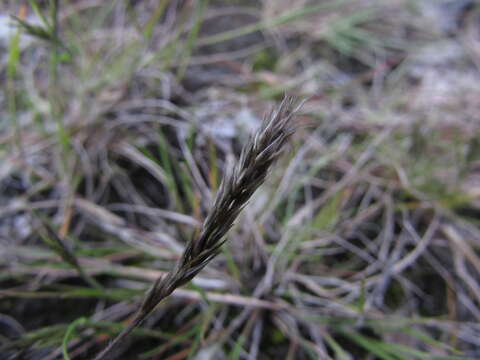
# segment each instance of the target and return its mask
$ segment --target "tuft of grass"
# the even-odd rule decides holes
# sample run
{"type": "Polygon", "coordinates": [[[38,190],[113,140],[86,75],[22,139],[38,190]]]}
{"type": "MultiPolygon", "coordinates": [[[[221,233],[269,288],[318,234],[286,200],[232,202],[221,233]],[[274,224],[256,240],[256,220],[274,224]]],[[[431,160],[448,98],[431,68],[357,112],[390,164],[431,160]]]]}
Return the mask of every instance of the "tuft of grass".
{"type": "MultiPolygon", "coordinates": [[[[479,341],[479,172],[477,68],[476,9],[469,9],[458,19],[452,10],[446,14],[459,29],[455,36],[434,32],[421,13],[437,7],[436,2],[328,0],[192,1],[30,1],[18,12],[18,1],[0,2],[0,13],[12,13],[22,20],[4,42],[4,16],[0,15],[0,46],[6,55],[0,58],[0,75],[7,83],[0,95],[0,116],[11,121],[2,123],[0,141],[0,354],[7,357],[92,359],[102,346],[131,325],[127,320],[139,310],[133,299],[143,296],[155,309],[131,334],[132,343],[117,348],[118,357],[128,359],[221,357],[225,358],[350,359],[392,359],[478,358],[479,341]],[[312,124],[312,131],[296,130],[295,151],[286,152],[228,234],[229,242],[214,252],[215,260],[155,308],[156,294],[176,285],[174,275],[188,240],[199,242],[203,223],[230,162],[237,157],[260,112],[287,91],[310,98],[295,122],[312,124]]],[[[200,255],[190,244],[190,254],[200,255]]]]}

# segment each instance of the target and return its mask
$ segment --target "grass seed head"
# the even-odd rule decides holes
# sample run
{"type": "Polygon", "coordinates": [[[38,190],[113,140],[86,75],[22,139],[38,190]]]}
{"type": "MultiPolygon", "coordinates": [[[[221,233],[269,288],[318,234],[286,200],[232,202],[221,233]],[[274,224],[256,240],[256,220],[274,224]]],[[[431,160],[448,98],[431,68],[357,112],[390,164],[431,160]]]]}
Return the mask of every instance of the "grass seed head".
{"type": "Polygon", "coordinates": [[[158,278],[145,296],[137,314],[131,323],[95,360],[107,359],[112,350],[135,328],[148,316],[161,301],[167,297],[177,288],[185,284],[197,275],[219,252],[221,247],[226,240],[225,236],[234,224],[234,222],[253,194],[264,181],[273,163],[277,160],[289,138],[294,133],[293,118],[300,105],[294,97],[286,96],[280,105],[268,115],[264,119],[260,128],[244,147],[238,162],[231,171],[225,174],[211,209],[202,226],[200,234],[189,241],[181,257],[172,271],[165,276],[158,278]]]}

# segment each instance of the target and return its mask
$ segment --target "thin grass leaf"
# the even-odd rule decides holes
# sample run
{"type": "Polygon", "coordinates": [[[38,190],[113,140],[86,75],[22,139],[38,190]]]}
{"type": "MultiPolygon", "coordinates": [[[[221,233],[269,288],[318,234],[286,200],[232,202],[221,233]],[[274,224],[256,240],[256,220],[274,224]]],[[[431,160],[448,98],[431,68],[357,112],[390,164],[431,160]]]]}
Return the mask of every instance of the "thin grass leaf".
{"type": "Polygon", "coordinates": [[[177,72],[177,77],[179,80],[183,78],[186,70],[188,66],[192,52],[195,46],[196,41],[198,37],[203,20],[204,12],[208,5],[209,0],[199,0],[195,10],[195,23],[187,38],[185,42],[186,43],[185,48],[181,57],[180,65],[177,72]]]}
{"type": "Polygon", "coordinates": [[[163,15],[170,0],[160,0],[160,1],[158,5],[154,11],[152,15],[145,26],[143,33],[145,37],[147,40],[151,40],[153,33],[155,25],[156,25],[163,15]]]}
{"type": "Polygon", "coordinates": [[[14,130],[15,145],[18,151],[22,152],[20,128],[17,119],[17,92],[15,88],[15,80],[17,73],[17,69],[20,59],[20,38],[21,32],[19,28],[11,38],[9,45],[7,68],[7,93],[8,111],[11,123],[14,130]]]}
{"type": "Polygon", "coordinates": [[[378,341],[365,337],[357,333],[351,332],[344,332],[343,334],[349,338],[360,346],[379,357],[381,359],[387,360],[391,360],[404,359],[394,355],[379,345],[378,341]]]}
{"type": "Polygon", "coordinates": [[[48,19],[44,16],[39,6],[35,0],[29,0],[30,5],[32,8],[37,17],[41,19],[43,23],[46,28],[51,29],[52,26],[48,19]]]}
{"type": "Polygon", "coordinates": [[[75,332],[76,328],[84,325],[87,323],[87,319],[85,317],[81,317],[70,324],[68,327],[63,340],[62,343],[62,350],[63,356],[65,360],[71,360],[71,359],[68,353],[68,344],[71,339],[75,336],[75,332]]]}
{"type": "Polygon", "coordinates": [[[211,45],[243,36],[262,30],[275,28],[275,27],[289,23],[305,17],[311,16],[319,12],[333,10],[348,2],[345,0],[337,0],[332,2],[326,3],[322,2],[322,3],[309,6],[306,6],[288,11],[272,19],[251,24],[232,30],[222,32],[218,34],[199,39],[197,45],[200,46],[211,45]]]}

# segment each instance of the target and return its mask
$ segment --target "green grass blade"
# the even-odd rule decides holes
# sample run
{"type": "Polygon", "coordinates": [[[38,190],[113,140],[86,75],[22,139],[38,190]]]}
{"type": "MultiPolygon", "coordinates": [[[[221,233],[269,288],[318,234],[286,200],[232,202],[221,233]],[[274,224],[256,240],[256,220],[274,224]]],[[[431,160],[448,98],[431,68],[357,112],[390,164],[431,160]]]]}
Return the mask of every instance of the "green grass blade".
{"type": "Polygon", "coordinates": [[[151,40],[153,33],[154,28],[155,26],[163,15],[165,11],[167,6],[170,2],[170,0],[160,0],[160,1],[154,12],[148,21],[144,28],[143,33],[147,41],[151,40]]]}
{"type": "Polygon", "coordinates": [[[384,348],[379,341],[374,340],[364,336],[357,333],[347,331],[343,333],[343,334],[365,349],[366,350],[384,360],[399,360],[397,359],[407,360],[406,358],[398,357],[386,350],[384,348]]]}
{"type": "Polygon", "coordinates": [[[196,43],[203,19],[204,13],[207,6],[208,6],[209,0],[201,0],[197,2],[195,10],[195,18],[194,25],[188,35],[182,55],[179,67],[177,71],[177,76],[179,82],[184,76],[186,69],[188,66],[191,55],[196,43]]]}
{"type": "Polygon", "coordinates": [[[68,344],[71,339],[75,336],[75,331],[77,327],[80,327],[84,325],[87,321],[86,317],[81,317],[73,322],[68,326],[67,330],[63,339],[62,346],[62,351],[64,359],[65,360],[71,360],[71,359],[68,353],[68,344]]]}
{"type": "Polygon", "coordinates": [[[318,12],[332,10],[348,2],[347,0],[338,0],[326,3],[303,7],[299,9],[294,9],[283,14],[268,21],[260,22],[242,27],[241,28],[223,32],[219,34],[199,39],[198,44],[199,46],[212,45],[221,42],[226,41],[262,30],[269,29],[285,24],[290,23],[294,21],[314,14],[318,12]]]}

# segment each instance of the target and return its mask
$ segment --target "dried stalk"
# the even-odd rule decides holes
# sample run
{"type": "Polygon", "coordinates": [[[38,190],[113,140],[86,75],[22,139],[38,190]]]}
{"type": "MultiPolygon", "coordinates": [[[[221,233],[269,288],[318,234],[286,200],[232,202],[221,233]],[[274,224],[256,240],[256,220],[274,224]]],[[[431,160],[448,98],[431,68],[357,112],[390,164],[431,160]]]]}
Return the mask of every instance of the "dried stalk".
{"type": "Polygon", "coordinates": [[[256,190],[264,181],[271,166],[281,153],[284,146],[294,130],[292,119],[300,106],[294,98],[287,96],[276,110],[272,111],[264,120],[260,128],[243,149],[239,161],[230,173],[226,172],[212,208],[204,222],[199,236],[190,241],[174,269],[166,275],[157,279],[145,296],[140,308],[129,325],[94,359],[103,360],[111,358],[112,351],[124,340],[129,333],[141,324],[161,301],[167,297],[176,289],[185,284],[198,274],[219,252],[221,247],[226,240],[225,236],[234,223],[236,218],[256,190]]]}

